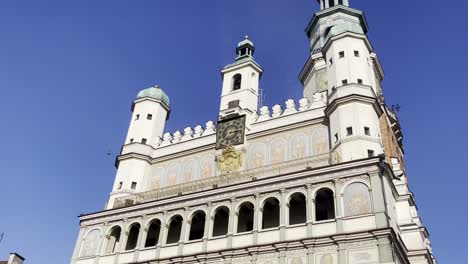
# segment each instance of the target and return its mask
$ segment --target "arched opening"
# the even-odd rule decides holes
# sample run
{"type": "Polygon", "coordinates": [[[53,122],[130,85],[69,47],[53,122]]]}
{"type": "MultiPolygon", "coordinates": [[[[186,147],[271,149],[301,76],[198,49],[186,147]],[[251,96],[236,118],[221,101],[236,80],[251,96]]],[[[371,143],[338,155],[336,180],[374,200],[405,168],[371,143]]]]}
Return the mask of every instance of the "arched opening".
{"type": "Polygon", "coordinates": [[[363,183],[359,182],[355,182],[350,184],[347,186],[343,195],[344,213],[345,216],[353,216],[358,215],[367,214],[372,212],[370,194],[368,186],[363,183]]]}
{"type": "Polygon", "coordinates": [[[234,91],[237,90],[241,89],[242,77],[242,75],[241,74],[237,74],[233,76],[233,89],[234,91]]]}
{"type": "Polygon", "coordinates": [[[238,216],[238,220],[237,231],[238,233],[251,231],[253,230],[254,212],[254,207],[252,203],[248,202],[246,202],[240,206],[238,216]]]}
{"type": "Polygon", "coordinates": [[[304,194],[300,193],[296,193],[291,196],[289,203],[289,224],[292,225],[304,223],[306,222],[306,198],[304,194]]]}
{"type": "Polygon", "coordinates": [[[82,257],[94,256],[97,255],[98,251],[99,243],[101,239],[101,231],[97,229],[91,231],[87,234],[82,246],[82,249],[80,255],[82,257]]]}
{"type": "Polygon", "coordinates": [[[325,220],[334,219],[335,217],[335,213],[334,196],[333,192],[329,189],[324,188],[318,191],[315,198],[315,203],[316,221],[321,221],[325,220]]]}
{"type": "Polygon", "coordinates": [[[117,249],[118,249],[120,244],[121,228],[118,226],[112,228],[110,234],[109,234],[106,248],[105,253],[108,254],[115,253],[117,249]]]}
{"type": "Polygon", "coordinates": [[[189,239],[189,241],[194,240],[202,239],[204,235],[206,216],[206,214],[202,211],[197,211],[192,217],[190,228],[189,239]]]}
{"type": "Polygon", "coordinates": [[[132,250],[136,248],[138,240],[138,238],[140,230],[140,224],[136,223],[137,224],[133,224],[130,229],[129,232],[126,245],[125,250],[132,250]]]}
{"type": "Polygon", "coordinates": [[[212,235],[213,237],[226,235],[228,233],[229,217],[229,209],[226,207],[221,207],[216,210],[216,212],[214,216],[213,233],[212,235]]]}
{"type": "Polygon", "coordinates": [[[262,228],[263,229],[278,227],[280,222],[280,208],[279,201],[275,198],[268,198],[264,203],[263,207],[262,228]]]}
{"type": "Polygon", "coordinates": [[[153,220],[150,225],[148,229],[147,235],[145,243],[145,247],[152,247],[157,246],[161,228],[161,222],[158,220],[153,220]]]}
{"type": "Polygon", "coordinates": [[[179,215],[175,215],[177,216],[173,216],[170,221],[169,227],[166,244],[178,243],[180,239],[183,220],[183,218],[179,215]]]}

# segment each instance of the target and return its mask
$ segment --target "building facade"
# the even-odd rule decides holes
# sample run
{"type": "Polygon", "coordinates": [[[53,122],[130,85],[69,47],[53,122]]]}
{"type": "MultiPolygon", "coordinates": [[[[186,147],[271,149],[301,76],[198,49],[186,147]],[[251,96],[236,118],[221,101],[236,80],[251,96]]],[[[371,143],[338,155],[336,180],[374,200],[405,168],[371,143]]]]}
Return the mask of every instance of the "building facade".
{"type": "Polygon", "coordinates": [[[116,162],[117,171],[112,191],[103,211],[80,216],[80,229],[71,264],[167,263],[306,264],[362,264],[367,263],[424,264],[435,263],[428,234],[418,214],[414,198],[407,185],[401,129],[396,114],[386,106],[381,85],[384,75],[381,65],[367,36],[367,22],[362,12],[349,7],[348,0],[318,0],[321,10],[314,15],[306,29],[310,44],[310,55],[299,76],[304,88],[304,97],[297,101],[291,99],[271,107],[259,105],[259,84],[264,70],[254,59],[255,45],[247,37],[237,45],[235,61],[222,69],[223,80],[218,120],[172,133],[164,131],[171,110],[169,98],[158,85],[141,91],[132,105],[132,117],[125,142],[116,162]]]}

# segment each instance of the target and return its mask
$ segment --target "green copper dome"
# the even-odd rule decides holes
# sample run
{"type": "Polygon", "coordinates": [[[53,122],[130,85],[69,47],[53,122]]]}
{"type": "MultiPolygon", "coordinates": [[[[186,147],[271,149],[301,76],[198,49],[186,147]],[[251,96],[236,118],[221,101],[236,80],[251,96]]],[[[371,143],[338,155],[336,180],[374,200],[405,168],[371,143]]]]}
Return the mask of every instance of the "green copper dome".
{"type": "Polygon", "coordinates": [[[252,41],[250,41],[248,36],[246,35],[244,38],[244,40],[238,43],[238,47],[241,47],[245,45],[249,45],[253,47],[254,47],[254,45],[252,41]]]}
{"type": "Polygon", "coordinates": [[[137,98],[138,99],[142,98],[147,97],[153,98],[161,101],[167,105],[168,106],[170,106],[170,102],[169,98],[165,93],[160,87],[156,85],[156,86],[148,88],[143,90],[138,93],[137,98]]]}

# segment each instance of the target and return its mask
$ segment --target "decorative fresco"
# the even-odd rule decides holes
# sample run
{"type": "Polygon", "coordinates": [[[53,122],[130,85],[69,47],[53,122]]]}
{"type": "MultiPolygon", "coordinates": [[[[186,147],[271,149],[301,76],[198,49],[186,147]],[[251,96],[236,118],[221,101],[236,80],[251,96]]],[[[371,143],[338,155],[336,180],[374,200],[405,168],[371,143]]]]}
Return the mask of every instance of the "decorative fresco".
{"type": "Polygon", "coordinates": [[[266,147],[264,144],[258,143],[253,146],[250,150],[249,168],[257,168],[262,167],[266,165],[266,147]]]}
{"type": "Polygon", "coordinates": [[[312,137],[313,149],[313,155],[317,155],[326,153],[330,152],[329,151],[328,129],[322,128],[313,133],[312,137]]]}
{"type": "Polygon", "coordinates": [[[150,185],[150,189],[158,189],[162,187],[161,184],[161,180],[163,179],[164,175],[164,168],[157,168],[155,171],[154,175],[152,177],[150,185]]]}
{"type": "Polygon", "coordinates": [[[101,231],[97,229],[90,231],[87,235],[84,242],[81,254],[82,257],[91,256],[97,255],[97,251],[101,240],[101,231]]]}
{"type": "Polygon", "coordinates": [[[280,163],[286,161],[286,144],[285,140],[281,139],[276,139],[271,143],[270,150],[271,164],[275,164],[280,163]]]}
{"type": "Polygon", "coordinates": [[[196,160],[191,160],[187,162],[186,162],[183,169],[182,178],[182,183],[190,182],[196,179],[197,165],[198,165],[196,160]]]}
{"type": "Polygon", "coordinates": [[[212,177],[214,176],[214,171],[215,173],[214,166],[214,161],[215,157],[213,156],[209,156],[202,159],[200,169],[200,179],[202,179],[212,177]]]}
{"type": "Polygon", "coordinates": [[[172,165],[168,170],[167,172],[165,185],[168,186],[176,185],[178,183],[179,165],[172,165]]]}
{"type": "Polygon", "coordinates": [[[303,158],[307,156],[307,136],[304,134],[300,134],[295,136],[291,139],[291,159],[299,159],[303,158]]]}
{"type": "Polygon", "coordinates": [[[344,210],[345,216],[353,216],[358,215],[367,214],[371,212],[371,205],[369,189],[365,184],[361,183],[352,183],[346,187],[343,197],[344,205],[344,210]]]}
{"type": "Polygon", "coordinates": [[[303,264],[307,263],[305,257],[294,257],[287,263],[292,264],[303,264]]]}
{"type": "Polygon", "coordinates": [[[334,263],[332,255],[328,254],[321,256],[320,260],[320,264],[332,264],[334,263]]]}

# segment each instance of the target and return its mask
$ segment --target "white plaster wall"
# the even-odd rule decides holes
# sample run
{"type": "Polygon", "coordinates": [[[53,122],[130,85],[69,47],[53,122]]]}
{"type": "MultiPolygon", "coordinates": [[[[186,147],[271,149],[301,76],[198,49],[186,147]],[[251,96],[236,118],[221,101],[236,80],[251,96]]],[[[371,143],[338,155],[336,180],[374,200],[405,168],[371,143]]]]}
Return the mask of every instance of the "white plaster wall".
{"type": "Polygon", "coordinates": [[[125,144],[129,144],[133,137],[133,142],[141,142],[142,138],[147,138],[147,144],[154,146],[157,138],[162,136],[163,133],[168,112],[161,104],[151,100],[144,99],[135,101],[134,108],[129,128],[126,139],[125,144]],[[152,114],[152,120],[147,120],[147,115],[152,114]],[[136,117],[137,115],[141,115],[137,121],[136,117]]]}
{"type": "Polygon", "coordinates": [[[224,72],[223,79],[223,84],[221,96],[220,111],[228,109],[228,103],[236,100],[240,100],[240,107],[244,109],[248,109],[252,111],[257,111],[258,103],[258,94],[259,86],[260,72],[257,68],[253,67],[251,63],[247,63],[228,71],[224,72]],[[237,73],[242,75],[241,89],[233,91],[233,78],[237,73]]]}

